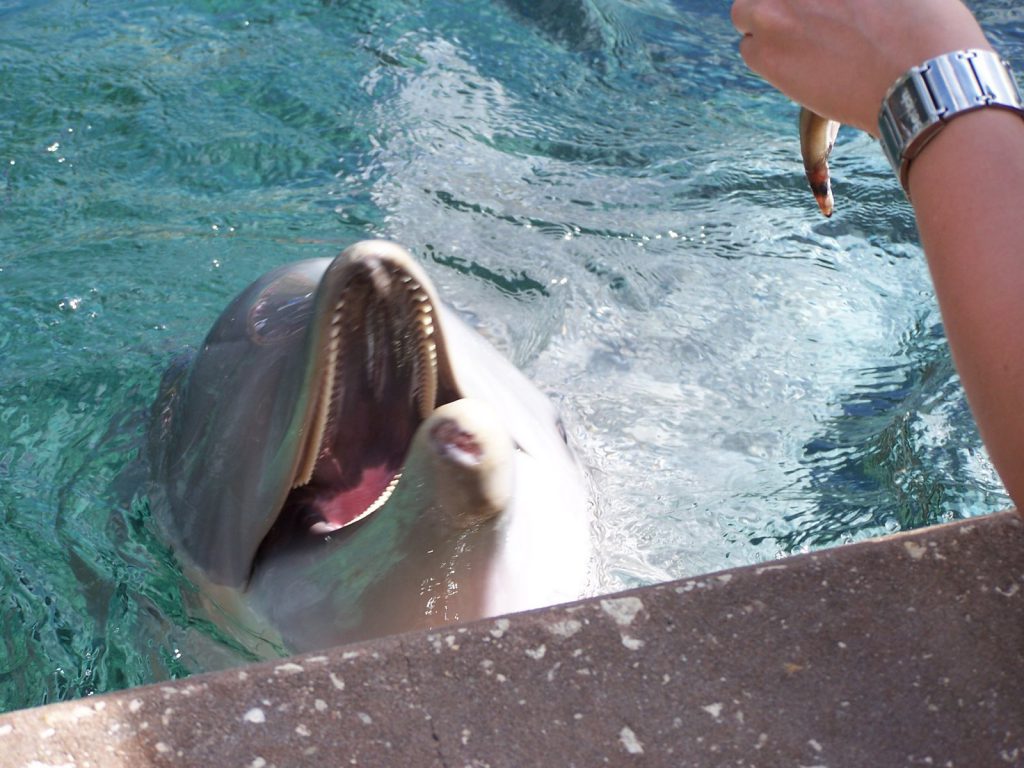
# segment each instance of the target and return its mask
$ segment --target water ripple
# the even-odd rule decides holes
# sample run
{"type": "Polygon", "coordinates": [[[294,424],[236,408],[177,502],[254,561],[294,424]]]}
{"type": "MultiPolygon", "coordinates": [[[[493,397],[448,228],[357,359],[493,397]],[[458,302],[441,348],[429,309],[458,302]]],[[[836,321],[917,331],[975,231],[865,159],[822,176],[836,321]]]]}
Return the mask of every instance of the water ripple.
{"type": "MultiPolygon", "coordinates": [[[[795,128],[796,108],[743,66],[726,4],[713,0],[564,0],[440,3],[408,0],[179,2],[7,2],[0,10],[0,515],[0,711],[243,663],[250,657],[230,633],[214,626],[149,521],[140,451],[149,404],[162,371],[252,278],[285,261],[334,254],[357,238],[388,235],[406,244],[425,263],[445,297],[556,400],[594,486],[600,591],[727,567],[1000,508],[1008,501],[980,445],[946,346],[910,210],[874,141],[844,128],[833,159],[838,213],[824,221],[804,187],[795,128]]],[[[1021,12],[1013,0],[985,0],[975,9],[1022,72],[1021,12]]]]}

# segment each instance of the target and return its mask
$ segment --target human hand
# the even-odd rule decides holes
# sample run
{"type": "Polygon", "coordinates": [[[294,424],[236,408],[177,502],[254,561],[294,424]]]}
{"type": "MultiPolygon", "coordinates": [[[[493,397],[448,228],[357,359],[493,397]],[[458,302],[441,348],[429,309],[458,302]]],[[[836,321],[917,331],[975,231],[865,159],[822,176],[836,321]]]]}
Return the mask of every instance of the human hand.
{"type": "Polygon", "coordinates": [[[879,108],[888,89],[905,71],[933,56],[964,48],[992,49],[977,22],[961,0],[744,0],[735,0],[732,9],[732,22],[743,35],[739,49],[747,65],[795,101],[826,118],[857,127],[877,137],[879,108]]]}

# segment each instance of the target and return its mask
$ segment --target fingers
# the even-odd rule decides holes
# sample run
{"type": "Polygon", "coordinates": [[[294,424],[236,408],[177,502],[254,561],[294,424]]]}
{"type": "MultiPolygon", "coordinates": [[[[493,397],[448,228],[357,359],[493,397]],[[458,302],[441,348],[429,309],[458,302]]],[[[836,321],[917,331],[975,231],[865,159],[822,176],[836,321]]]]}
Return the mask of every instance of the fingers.
{"type": "Polygon", "coordinates": [[[733,24],[740,33],[745,36],[752,35],[754,30],[753,19],[753,9],[757,4],[756,0],[735,0],[731,9],[731,19],[733,24]]]}
{"type": "Polygon", "coordinates": [[[753,62],[756,58],[756,43],[752,35],[746,33],[739,43],[739,52],[741,57],[748,68],[755,72],[758,71],[753,62]]]}
{"type": "Polygon", "coordinates": [[[739,51],[746,64],[754,71],[763,75],[762,60],[765,49],[770,46],[773,30],[773,23],[777,26],[778,3],[771,0],[735,0],[731,8],[731,18],[735,27],[743,36],[739,44],[739,51]]]}
{"type": "Polygon", "coordinates": [[[788,4],[779,0],[735,0],[731,9],[731,18],[734,25],[739,32],[745,36],[753,36],[772,32],[774,28],[780,27],[791,14],[791,10],[788,4]]]}

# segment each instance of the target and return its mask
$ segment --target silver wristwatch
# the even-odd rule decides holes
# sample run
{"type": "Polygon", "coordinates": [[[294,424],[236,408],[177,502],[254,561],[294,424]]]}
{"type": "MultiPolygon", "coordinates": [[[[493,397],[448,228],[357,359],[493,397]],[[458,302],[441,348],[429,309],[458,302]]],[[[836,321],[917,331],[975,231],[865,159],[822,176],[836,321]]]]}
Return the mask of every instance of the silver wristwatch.
{"type": "Polygon", "coordinates": [[[1017,111],[1024,117],[1021,94],[1006,61],[991,51],[971,49],[946,54],[930,59],[920,66],[914,67],[896,81],[883,100],[879,118],[881,144],[908,197],[908,177],[910,163],[949,120],[961,114],[985,107],[999,107],[1017,111]]]}

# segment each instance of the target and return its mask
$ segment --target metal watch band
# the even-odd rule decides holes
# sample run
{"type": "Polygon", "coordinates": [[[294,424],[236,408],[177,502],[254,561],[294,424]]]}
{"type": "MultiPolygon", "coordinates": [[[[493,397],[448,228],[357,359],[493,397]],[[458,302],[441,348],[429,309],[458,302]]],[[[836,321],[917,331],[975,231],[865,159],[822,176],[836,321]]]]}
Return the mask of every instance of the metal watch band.
{"type": "Polygon", "coordinates": [[[1007,62],[991,51],[971,49],[941,55],[911,69],[894,83],[883,100],[879,118],[880,137],[883,149],[909,198],[908,179],[910,163],[947,122],[959,115],[985,107],[995,107],[1013,110],[1024,116],[1021,95],[1007,62]]]}

